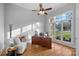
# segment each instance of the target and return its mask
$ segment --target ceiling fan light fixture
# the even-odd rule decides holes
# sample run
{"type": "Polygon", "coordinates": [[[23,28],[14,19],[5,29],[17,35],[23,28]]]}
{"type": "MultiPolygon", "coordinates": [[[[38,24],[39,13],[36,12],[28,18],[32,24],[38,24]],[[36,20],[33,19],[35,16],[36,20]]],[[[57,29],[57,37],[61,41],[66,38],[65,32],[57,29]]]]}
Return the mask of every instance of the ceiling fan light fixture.
{"type": "Polygon", "coordinates": [[[45,15],[46,12],[44,11],[40,11],[39,10],[38,15],[45,15]]]}
{"type": "Polygon", "coordinates": [[[43,11],[39,11],[41,12],[37,12],[42,15],[42,14],[46,13],[43,11]]]}

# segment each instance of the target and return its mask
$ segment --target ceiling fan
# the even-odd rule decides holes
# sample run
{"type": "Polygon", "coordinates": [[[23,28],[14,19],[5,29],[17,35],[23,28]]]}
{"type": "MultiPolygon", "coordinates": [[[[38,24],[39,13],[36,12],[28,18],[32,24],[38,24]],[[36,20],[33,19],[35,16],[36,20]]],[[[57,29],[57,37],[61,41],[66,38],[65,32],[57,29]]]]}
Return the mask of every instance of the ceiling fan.
{"type": "Polygon", "coordinates": [[[46,15],[49,14],[46,12],[53,9],[51,8],[43,8],[43,5],[41,4],[39,4],[39,10],[31,10],[33,11],[37,11],[39,12],[36,14],[40,15],[44,15],[42,14],[46,15]]]}

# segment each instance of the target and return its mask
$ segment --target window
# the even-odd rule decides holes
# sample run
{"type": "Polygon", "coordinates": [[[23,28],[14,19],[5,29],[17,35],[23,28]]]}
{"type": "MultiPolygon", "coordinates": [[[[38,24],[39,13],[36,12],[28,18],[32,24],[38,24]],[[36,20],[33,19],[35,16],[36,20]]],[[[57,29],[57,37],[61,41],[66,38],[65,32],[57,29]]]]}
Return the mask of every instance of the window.
{"type": "MultiPolygon", "coordinates": [[[[11,37],[14,37],[20,34],[21,34],[21,29],[19,27],[18,29],[12,30],[12,34],[11,37]]],[[[10,36],[10,32],[7,33],[7,37],[9,40],[10,36]]]]}
{"type": "Polygon", "coordinates": [[[36,31],[39,33],[40,33],[40,31],[37,27],[36,31]]]}
{"type": "MultiPolygon", "coordinates": [[[[20,28],[13,30],[12,29],[12,33],[11,37],[14,37],[20,34],[21,34],[21,29],[22,31],[22,33],[25,34],[27,33],[28,34],[28,38],[31,39],[31,37],[33,34],[33,32],[38,31],[39,34],[40,30],[40,22],[37,22],[33,24],[30,24],[21,28],[20,28]]],[[[9,40],[10,36],[10,32],[7,32],[7,37],[9,40]]]]}
{"type": "Polygon", "coordinates": [[[33,29],[38,28],[40,27],[40,23],[38,22],[37,22],[33,24],[33,29]]]}
{"type": "Polygon", "coordinates": [[[37,27],[37,25],[35,24],[33,24],[33,29],[36,29],[37,27]]]}
{"type": "Polygon", "coordinates": [[[10,32],[7,32],[7,39],[10,39],[10,32]]]}
{"type": "Polygon", "coordinates": [[[39,33],[40,29],[39,31],[40,27],[40,23],[38,22],[36,22],[36,23],[28,25],[22,28],[22,33],[27,32],[32,32],[37,30],[39,33]]]}
{"type": "Polygon", "coordinates": [[[66,12],[60,15],[54,17],[55,25],[55,31],[54,35],[55,33],[55,38],[59,40],[63,39],[63,41],[71,42],[71,21],[73,17],[72,15],[72,11],[67,11],[69,12],[66,12]],[[62,38],[61,39],[61,37],[62,37],[62,38]]]}
{"type": "Polygon", "coordinates": [[[55,38],[59,40],[61,40],[61,22],[56,22],[55,25],[55,38]]]}
{"type": "Polygon", "coordinates": [[[31,30],[32,30],[32,25],[28,25],[24,27],[23,26],[22,31],[23,33],[28,31],[31,30]]]}
{"type": "Polygon", "coordinates": [[[21,29],[19,28],[20,29],[13,30],[12,33],[12,37],[14,37],[20,34],[21,33],[21,29]]]}
{"type": "Polygon", "coordinates": [[[38,31],[36,32],[40,33],[40,22],[37,22],[33,24],[33,32],[38,31]]]}
{"type": "Polygon", "coordinates": [[[38,26],[40,26],[40,23],[38,22],[35,24],[38,26]]]}

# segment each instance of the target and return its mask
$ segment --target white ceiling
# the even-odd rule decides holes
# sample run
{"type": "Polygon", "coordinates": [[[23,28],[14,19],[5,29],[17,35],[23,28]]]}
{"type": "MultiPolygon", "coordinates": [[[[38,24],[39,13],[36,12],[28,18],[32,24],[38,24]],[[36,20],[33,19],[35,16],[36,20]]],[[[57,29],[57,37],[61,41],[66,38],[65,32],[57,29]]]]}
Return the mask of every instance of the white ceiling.
{"type": "MultiPolygon", "coordinates": [[[[11,3],[14,5],[20,6],[25,8],[29,10],[32,10],[37,9],[35,10],[39,9],[39,4],[37,3],[11,3]]],[[[65,7],[63,6],[67,5],[67,3],[43,3],[43,7],[46,8],[50,8],[51,6],[52,10],[55,10],[61,7],[65,7]]]]}

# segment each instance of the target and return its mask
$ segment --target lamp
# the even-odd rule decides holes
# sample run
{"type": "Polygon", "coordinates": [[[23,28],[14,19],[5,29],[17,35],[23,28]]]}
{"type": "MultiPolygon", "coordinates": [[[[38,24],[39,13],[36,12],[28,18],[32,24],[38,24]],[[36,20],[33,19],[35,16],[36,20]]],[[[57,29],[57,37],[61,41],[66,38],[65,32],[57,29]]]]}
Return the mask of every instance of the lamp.
{"type": "Polygon", "coordinates": [[[44,14],[44,11],[41,11],[37,13],[44,14]]]}

